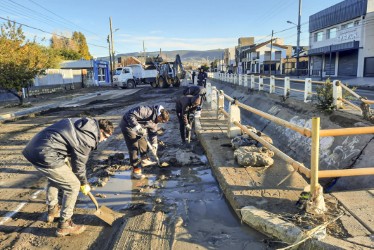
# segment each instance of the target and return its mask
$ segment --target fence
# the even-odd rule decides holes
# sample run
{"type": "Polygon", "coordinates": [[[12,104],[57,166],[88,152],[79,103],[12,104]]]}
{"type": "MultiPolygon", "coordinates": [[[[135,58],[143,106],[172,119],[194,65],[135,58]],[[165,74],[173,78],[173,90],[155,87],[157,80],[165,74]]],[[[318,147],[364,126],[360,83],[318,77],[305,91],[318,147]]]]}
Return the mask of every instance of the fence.
{"type": "MultiPolygon", "coordinates": [[[[313,89],[313,86],[320,86],[327,83],[323,81],[316,81],[306,77],[304,80],[296,79],[292,79],[288,77],[281,78],[273,76],[269,76],[238,74],[219,73],[210,73],[207,75],[211,78],[241,86],[248,87],[253,90],[264,91],[264,86],[268,87],[269,93],[276,93],[276,89],[284,90],[282,96],[284,100],[290,97],[292,93],[303,93],[303,98],[304,102],[311,102],[317,94],[313,89]],[[304,83],[304,88],[302,89],[291,88],[291,82],[296,83],[304,83]],[[275,83],[276,80],[283,81],[283,86],[277,86],[275,83]],[[264,83],[264,79],[269,79],[269,84],[264,83]]],[[[359,112],[358,113],[366,119],[373,120],[374,116],[369,106],[374,103],[372,100],[368,100],[364,97],[360,96],[338,80],[335,80],[331,83],[333,88],[333,106],[338,110],[359,112]],[[361,103],[359,107],[353,103],[343,98],[343,90],[349,93],[361,103]]]]}
{"type": "Polygon", "coordinates": [[[317,200],[318,193],[317,190],[320,190],[319,182],[319,178],[325,178],[351,176],[368,175],[374,175],[374,167],[366,168],[331,170],[319,170],[319,153],[320,137],[333,136],[355,135],[370,134],[374,133],[374,126],[367,127],[336,129],[320,129],[320,117],[312,117],[312,129],[299,126],[239,102],[239,101],[225,94],[222,90],[218,90],[208,82],[207,85],[207,100],[211,105],[211,109],[216,111],[216,117],[219,121],[228,118],[228,124],[227,135],[231,138],[235,136],[240,135],[242,131],[261,143],[294,168],[294,172],[296,171],[306,176],[310,181],[312,200],[317,200]],[[293,159],[271,144],[261,138],[241,124],[240,112],[240,108],[244,109],[277,124],[290,129],[306,137],[311,137],[311,169],[309,169],[299,162],[293,159]],[[225,111],[225,99],[230,102],[229,111],[225,111]]]}

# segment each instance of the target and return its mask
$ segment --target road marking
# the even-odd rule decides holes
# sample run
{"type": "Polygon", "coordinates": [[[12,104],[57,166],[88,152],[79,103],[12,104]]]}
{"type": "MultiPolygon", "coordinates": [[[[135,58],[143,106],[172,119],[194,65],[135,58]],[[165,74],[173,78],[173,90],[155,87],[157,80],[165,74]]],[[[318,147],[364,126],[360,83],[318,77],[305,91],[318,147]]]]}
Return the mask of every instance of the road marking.
{"type": "MultiPolygon", "coordinates": [[[[3,225],[5,223],[10,219],[24,207],[28,202],[22,202],[22,203],[18,205],[14,211],[8,212],[0,222],[0,225],[3,225]]],[[[43,190],[39,190],[35,192],[34,192],[31,197],[32,199],[36,199],[38,195],[43,190]]]]}

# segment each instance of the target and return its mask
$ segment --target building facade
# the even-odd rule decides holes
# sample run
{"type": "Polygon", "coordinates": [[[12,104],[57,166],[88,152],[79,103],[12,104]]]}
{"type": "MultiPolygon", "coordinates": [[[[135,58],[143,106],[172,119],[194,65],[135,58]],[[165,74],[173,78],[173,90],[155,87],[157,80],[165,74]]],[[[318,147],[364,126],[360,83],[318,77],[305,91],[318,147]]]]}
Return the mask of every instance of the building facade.
{"type": "Polygon", "coordinates": [[[310,74],[323,77],[330,76],[342,76],[353,77],[374,76],[374,0],[346,0],[323,10],[309,17],[309,52],[308,50],[310,74]]]}
{"type": "Polygon", "coordinates": [[[90,85],[92,84],[97,85],[107,85],[111,83],[110,70],[110,66],[108,61],[100,60],[73,60],[69,61],[65,61],[61,63],[61,69],[79,69],[84,70],[83,72],[87,73],[82,77],[87,80],[87,84],[90,85]]]}

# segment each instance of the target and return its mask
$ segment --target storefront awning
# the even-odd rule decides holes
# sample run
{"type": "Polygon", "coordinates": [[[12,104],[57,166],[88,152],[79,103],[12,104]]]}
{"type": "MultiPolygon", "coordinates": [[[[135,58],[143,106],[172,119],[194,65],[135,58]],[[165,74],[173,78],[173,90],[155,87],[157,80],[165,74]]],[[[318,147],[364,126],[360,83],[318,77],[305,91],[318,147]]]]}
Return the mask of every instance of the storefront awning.
{"type": "Polygon", "coordinates": [[[359,47],[359,41],[352,41],[350,42],[344,43],[327,46],[311,49],[308,50],[308,55],[326,54],[330,52],[345,51],[345,50],[358,49],[359,47]]]}

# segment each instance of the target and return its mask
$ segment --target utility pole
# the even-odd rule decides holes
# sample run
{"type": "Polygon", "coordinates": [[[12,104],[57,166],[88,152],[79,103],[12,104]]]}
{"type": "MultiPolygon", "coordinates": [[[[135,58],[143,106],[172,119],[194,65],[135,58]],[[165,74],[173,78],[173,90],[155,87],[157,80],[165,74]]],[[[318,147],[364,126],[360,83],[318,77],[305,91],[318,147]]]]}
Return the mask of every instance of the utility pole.
{"type": "Polygon", "coordinates": [[[112,78],[113,76],[113,75],[115,64],[114,48],[113,37],[112,25],[112,21],[111,17],[109,17],[110,25],[110,32],[111,48],[111,54],[112,58],[110,59],[112,59],[111,72],[112,78]]]}
{"type": "Polygon", "coordinates": [[[109,47],[108,45],[109,50],[109,54],[110,66],[110,79],[112,83],[113,81],[112,70],[113,66],[112,68],[112,62],[111,49],[111,45],[109,35],[107,36],[107,40],[109,47]]]}
{"type": "Polygon", "coordinates": [[[144,62],[144,66],[146,63],[146,54],[145,50],[144,39],[143,41],[143,52],[144,62]]]}
{"type": "Polygon", "coordinates": [[[300,27],[301,17],[301,8],[302,0],[299,0],[298,16],[297,33],[297,38],[296,59],[296,69],[297,77],[299,77],[299,63],[300,45],[300,35],[301,31],[300,27]]]}
{"type": "Polygon", "coordinates": [[[272,30],[271,39],[271,45],[270,56],[269,71],[269,75],[271,76],[272,59],[272,50],[273,40],[274,30],[272,30]]]}

